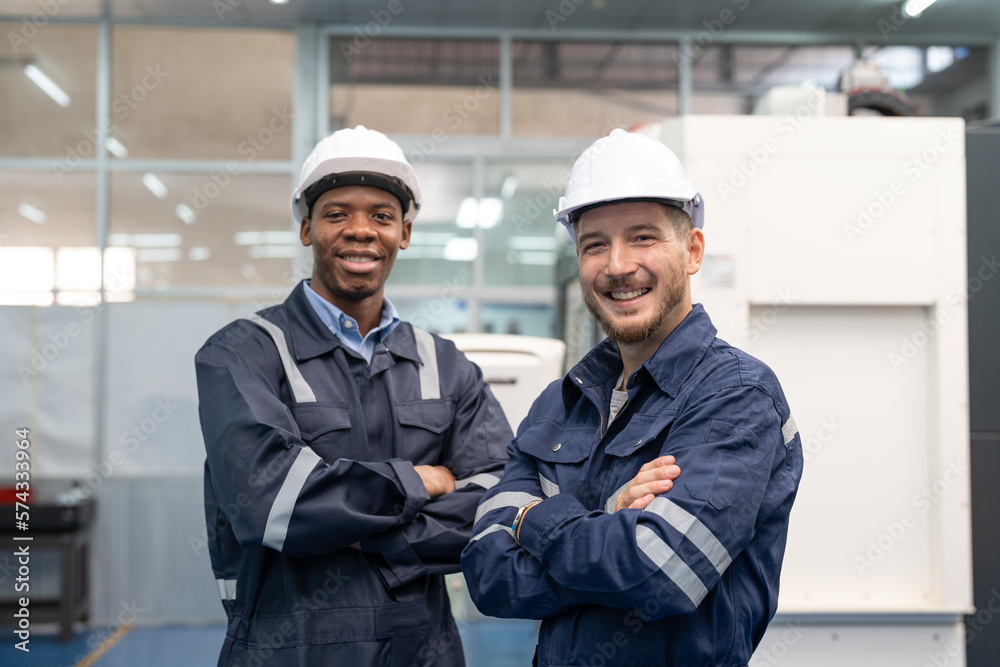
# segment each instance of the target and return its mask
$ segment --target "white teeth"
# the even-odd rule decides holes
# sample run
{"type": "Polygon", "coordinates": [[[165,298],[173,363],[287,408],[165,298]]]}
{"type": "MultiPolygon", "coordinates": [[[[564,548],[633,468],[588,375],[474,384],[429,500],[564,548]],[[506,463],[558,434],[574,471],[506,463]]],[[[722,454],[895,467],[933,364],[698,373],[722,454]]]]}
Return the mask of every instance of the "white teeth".
{"type": "Polygon", "coordinates": [[[367,263],[373,261],[373,258],[353,256],[346,256],[342,258],[347,262],[354,263],[367,263]]]}
{"type": "Polygon", "coordinates": [[[628,300],[636,298],[641,295],[647,292],[649,290],[645,288],[637,290],[628,292],[612,292],[609,296],[614,300],[628,300]]]}

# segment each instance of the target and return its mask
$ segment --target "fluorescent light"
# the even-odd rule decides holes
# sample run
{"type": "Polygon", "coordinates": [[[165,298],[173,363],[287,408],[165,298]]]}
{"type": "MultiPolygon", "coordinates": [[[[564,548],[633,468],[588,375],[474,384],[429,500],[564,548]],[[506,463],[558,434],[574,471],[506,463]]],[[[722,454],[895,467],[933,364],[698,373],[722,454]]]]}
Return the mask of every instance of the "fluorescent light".
{"type": "Polygon", "coordinates": [[[192,209],[185,204],[181,203],[175,207],[175,213],[186,225],[193,225],[196,221],[196,214],[192,209]]]}
{"type": "Polygon", "coordinates": [[[556,251],[558,244],[556,237],[542,236],[512,236],[507,239],[507,245],[511,250],[534,251],[556,251]]]}
{"type": "Polygon", "coordinates": [[[933,4],[937,0],[907,0],[903,6],[902,11],[904,15],[910,18],[914,18],[919,16],[924,11],[933,4]]]}
{"type": "Polygon", "coordinates": [[[142,178],[142,183],[158,198],[162,199],[166,198],[168,191],[165,185],[152,173],[145,173],[142,178]]]}
{"type": "Polygon", "coordinates": [[[531,265],[555,265],[557,261],[557,254],[554,252],[530,251],[510,251],[507,255],[507,261],[512,264],[531,265]]]}
{"type": "Polygon", "coordinates": [[[284,5],[288,4],[289,0],[270,0],[270,3],[274,5],[284,5]]]}
{"type": "Polygon", "coordinates": [[[18,213],[23,217],[37,224],[44,224],[47,220],[47,215],[42,211],[26,203],[21,203],[18,207],[18,213]]]}
{"type": "Polygon", "coordinates": [[[108,246],[125,247],[148,248],[169,247],[177,247],[182,244],[183,238],[181,234],[110,234],[108,237],[108,246]]]}
{"type": "Polygon", "coordinates": [[[182,251],[178,248],[141,248],[136,251],[136,262],[172,262],[179,261],[182,257],[182,251]]]}
{"type": "Polygon", "coordinates": [[[466,197],[460,204],[456,218],[456,223],[459,228],[468,229],[476,228],[478,213],[478,201],[473,197],[466,197]]]}
{"type": "Polygon", "coordinates": [[[255,258],[294,258],[297,256],[298,248],[292,245],[257,245],[255,246],[250,246],[248,250],[250,257],[255,258]]]}
{"type": "Polygon", "coordinates": [[[490,197],[480,200],[478,208],[478,225],[486,230],[494,227],[498,224],[502,217],[504,204],[502,199],[495,197],[490,197]]]}
{"type": "Polygon", "coordinates": [[[496,197],[490,197],[478,200],[472,197],[466,197],[461,203],[456,218],[456,224],[459,228],[471,229],[477,226],[486,229],[494,227],[501,220],[503,209],[503,200],[496,197]]]}
{"type": "Polygon", "coordinates": [[[436,246],[443,247],[450,240],[456,237],[455,233],[443,232],[424,232],[412,231],[410,238],[410,247],[417,246],[436,246]]]}
{"type": "Polygon", "coordinates": [[[45,93],[62,107],[68,107],[71,102],[70,97],[43,72],[33,64],[28,64],[24,70],[25,74],[45,93]]]}
{"type": "Polygon", "coordinates": [[[510,200],[513,196],[516,190],[518,183],[516,177],[512,175],[508,175],[502,183],[500,195],[503,200],[510,200]]]}
{"type": "Polygon", "coordinates": [[[300,239],[298,231],[248,231],[235,234],[234,241],[237,245],[249,246],[258,245],[298,245],[300,239]]]}
{"type": "Polygon", "coordinates": [[[106,148],[117,157],[123,159],[128,157],[128,150],[122,143],[113,137],[108,137],[105,142],[106,148]]]}
{"type": "Polygon", "coordinates": [[[450,261],[461,261],[466,262],[475,260],[478,255],[478,243],[476,239],[467,237],[468,238],[454,238],[447,242],[444,248],[444,259],[450,261]]]}
{"type": "Polygon", "coordinates": [[[188,258],[192,261],[201,261],[208,260],[211,256],[211,250],[207,247],[192,247],[188,253],[188,258]]]}

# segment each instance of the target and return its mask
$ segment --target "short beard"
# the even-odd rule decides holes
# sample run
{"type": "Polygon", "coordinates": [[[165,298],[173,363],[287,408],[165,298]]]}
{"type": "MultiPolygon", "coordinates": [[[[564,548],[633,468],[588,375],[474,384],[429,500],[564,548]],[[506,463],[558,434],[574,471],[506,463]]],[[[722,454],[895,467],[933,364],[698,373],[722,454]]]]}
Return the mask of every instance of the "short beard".
{"type": "MultiPolygon", "coordinates": [[[[680,304],[684,297],[684,281],[679,275],[669,286],[666,300],[658,304],[656,309],[647,321],[624,326],[616,323],[605,311],[594,292],[581,283],[581,289],[584,301],[589,311],[600,326],[609,340],[618,345],[634,345],[646,341],[660,329],[668,314],[680,304]]],[[[618,289],[626,289],[637,286],[632,280],[611,280],[601,286],[600,292],[618,289]]]]}

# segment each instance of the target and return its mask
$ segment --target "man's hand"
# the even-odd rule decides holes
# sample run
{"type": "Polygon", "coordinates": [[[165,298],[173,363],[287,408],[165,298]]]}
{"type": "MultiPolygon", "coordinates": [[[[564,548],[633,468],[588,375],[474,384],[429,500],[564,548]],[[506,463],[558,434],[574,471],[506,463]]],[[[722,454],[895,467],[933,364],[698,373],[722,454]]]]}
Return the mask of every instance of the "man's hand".
{"type": "Polygon", "coordinates": [[[667,492],[672,488],[673,482],[680,474],[680,469],[675,463],[675,457],[667,455],[653,460],[642,466],[637,474],[629,483],[625,489],[617,498],[615,511],[627,508],[644,509],[650,504],[657,495],[667,492]]]}
{"type": "Polygon", "coordinates": [[[417,465],[413,467],[420,477],[429,495],[431,500],[451,492],[455,490],[455,476],[444,466],[417,465]]]}

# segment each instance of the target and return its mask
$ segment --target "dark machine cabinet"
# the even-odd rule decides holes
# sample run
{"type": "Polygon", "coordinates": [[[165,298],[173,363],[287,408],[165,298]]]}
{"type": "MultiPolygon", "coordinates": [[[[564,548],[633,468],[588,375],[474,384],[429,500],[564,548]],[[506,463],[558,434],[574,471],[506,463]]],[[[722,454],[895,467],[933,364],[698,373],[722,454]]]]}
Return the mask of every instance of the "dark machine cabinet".
{"type": "Polygon", "coordinates": [[[966,619],[967,667],[995,667],[1000,653],[1000,522],[1000,486],[996,479],[1000,466],[1000,264],[1000,189],[997,184],[1000,171],[1000,120],[968,126],[966,140],[967,175],[969,324],[969,358],[974,601],[977,611],[966,619]]]}
{"type": "MultiPolygon", "coordinates": [[[[56,550],[60,553],[59,594],[52,597],[42,597],[31,593],[22,595],[30,599],[29,609],[31,626],[52,623],[59,624],[59,639],[67,642],[73,638],[73,623],[87,620],[89,601],[89,574],[90,530],[95,512],[95,500],[91,497],[70,502],[55,500],[57,488],[39,482],[42,493],[32,493],[30,504],[30,528],[28,532],[17,532],[14,523],[14,506],[0,504],[0,510],[10,510],[0,525],[0,541],[15,548],[27,544],[32,555],[45,550],[56,550]],[[30,540],[24,540],[24,536],[30,536],[30,540]]],[[[13,615],[19,607],[16,600],[23,594],[17,594],[16,598],[0,600],[0,616],[6,625],[17,621],[13,615]]]]}

